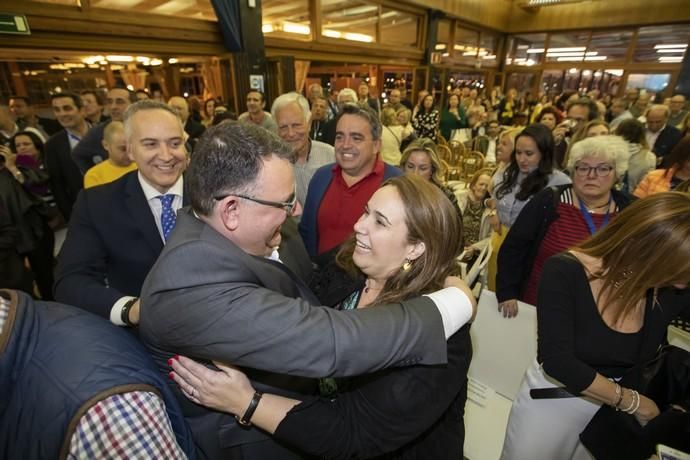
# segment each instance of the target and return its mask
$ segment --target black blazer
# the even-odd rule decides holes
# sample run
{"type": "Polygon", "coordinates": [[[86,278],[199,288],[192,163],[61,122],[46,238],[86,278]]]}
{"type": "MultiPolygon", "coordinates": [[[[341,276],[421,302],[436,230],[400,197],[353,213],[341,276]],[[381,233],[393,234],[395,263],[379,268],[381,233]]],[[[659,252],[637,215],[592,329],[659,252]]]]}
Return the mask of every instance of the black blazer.
{"type": "Polygon", "coordinates": [[[113,304],[124,295],[138,296],[145,278],[163,248],[163,242],[137,176],[137,171],[132,171],[114,182],[84,190],[77,199],[65,242],[60,253],[55,288],[55,301],[73,305],[108,318],[113,304]]]}
{"type": "Polygon", "coordinates": [[[83,177],[72,157],[72,153],[67,132],[63,130],[49,138],[45,145],[45,162],[50,178],[51,190],[53,193],[58,208],[67,222],[70,219],[73,206],[81,189],[83,188],[83,177]]]}
{"type": "Polygon", "coordinates": [[[668,155],[675,146],[682,138],[682,133],[675,127],[667,125],[661,131],[652,149],[653,153],[658,157],[664,157],[668,155]]]}

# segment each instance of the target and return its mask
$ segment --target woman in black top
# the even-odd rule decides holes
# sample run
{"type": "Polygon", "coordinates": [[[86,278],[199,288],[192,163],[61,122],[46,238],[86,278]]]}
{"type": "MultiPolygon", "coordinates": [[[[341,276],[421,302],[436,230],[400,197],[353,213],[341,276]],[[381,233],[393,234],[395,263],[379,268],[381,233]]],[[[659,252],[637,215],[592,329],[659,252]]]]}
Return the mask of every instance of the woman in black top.
{"type": "Polygon", "coordinates": [[[665,339],[667,326],[690,302],[690,293],[686,287],[690,278],[690,195],[672,192],[660,194],[632,203],[619,216],[591,238],[569,252],[552,257],[544,266],[538,294],[538,361],[527,372],[512,408],[502,455],[503,460],[588,458],[586,449],[579,442],[578,436],[603,404],[628,412],[642,426],[659,415],[660,411],[655,402],[634,388],[626,388],[618,382],[631,367],[650,361],[665,339]],[[550,391],[543,390],[564,386],[567,393],[550,391]]]}
{"type": "MultiPolygon", "coordinates": [[[[448,364],[444,366],[417,366],[389,369],[372,374],[337,382],[337,395],[326,398],[309,397],[299,401],[273,395],[263,395],[251,419],[252,423],[305,452],[327,458],[369,458],[386,454],[387,458],[462,459],[464,434],[463,417],[467,386],[466,376],[471,356],[469,329],[467,325],[448,340],[448,364]]],[[[316,288],[321,301],[341,309],[372,308],[383,302],[395,302],[442,286],[446,276],[456,272],[456,258],[462,250],[461,222],[451,203],[436,186],[416,176],[408,175],[389,180],[372,196],[363,215],[355,225],[355,233],[339,253],[338,264],[348,275],[325,276],[316,288]]],[[[224,373],[216,373],[183,357],[173,363],[174,377],[188,397],[198,403],[236,414],[245,414],[255,392],[243,373],[223,366],[224,373]]],[[[468,303],[472,295],[467,288],[468,303]]]]}

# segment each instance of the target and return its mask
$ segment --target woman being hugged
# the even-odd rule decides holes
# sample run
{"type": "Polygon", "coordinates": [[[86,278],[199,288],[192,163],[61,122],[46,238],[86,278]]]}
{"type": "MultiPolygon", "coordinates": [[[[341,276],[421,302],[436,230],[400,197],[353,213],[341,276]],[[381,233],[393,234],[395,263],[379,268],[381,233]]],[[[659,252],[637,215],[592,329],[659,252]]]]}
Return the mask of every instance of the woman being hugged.
{"type": "Polygon", "coordinates": [[[656,403],[636,388],[619,382],[634,366],[642,365],[652,359],[665,339],[669,322],[690,305],[690,293],[686,287],[690,277],[690,194],[668,191],[634,202],[603,229],[573,250],[552,257],[545,264],[540,282],[537,306],[538,332],[538,357],[526,373],[511,411],[502,456],[505,460],[591,458],[578,437],[601,406],[606,404],[631,414],[641,426],[660,414],[656,403]]]}
{"type": "Polygon", "coordinates": [[[617,136],[597,136],[573,144],[569,159],[568,169],[571,173],[573,183],[554,187],[549,187],[536,194],[520,213],[502,245],[498,256],[497,297],[500,304],[509,308],[505,311],[517,312],[517,299],[532,305],[537,304],[537,289],[543,266],[548,258],[580,243],[602,228],[632,201],[632,196],[618,192],[614,188],[626,171],[628,164],[628,152],[626,143],[617,136]]]}
{"type": "MultiPolygon", "coordinates": [[[[535,194],[548,187],[567,184],[571,182],[570,178],[563,173],[556,170],[553,159],[554,151],[554,141],[550,130],[542,124],[532,124],[527,127],[516,137],[514,150],[511,154],[510,162],[502,174],[496,173],[493,178],[491,191],[492,197],[486,204],[490,209],[490,221],[492,229],[492,255],[489,261],[489,270],[488,281],[489,289],[495,291],[495,280],[497,268],[496,258],[500,247],[509,229],[513,225],[522,209],[535,194]]],[[[504,315],[513,316],[512,312],[504,312],[504,315]]]]}
{"type": "MultiPolygon", "coordinates": [[[[324,398],[306,397],[301,401],[267,394],[260,397],[250,422],[272,434],[279,440],[310,454],[330,458],[367,458],[389,453],[392,458],[462,458],[464,433],[462,420],[467,388],[467,372],[472,354],[468,324],[448,340],[448,364],[444,366],[417,366],[389,369],[372,374],[343,380],[324,379],[332,390],[336,386],[335,395],[324,398]]],[[[355,233],[339,252],[336,266],[329,267],[315,290],[321,300],[341,309],[370,308],[385,302],[395,302],[442,287],[447,276],[456,273],[456,258],[462,250],[461,222],[453,207],[440,190],[431,183],[413,175],[406,175],[389,180],[371,197],[363,215],[355,225],[355,233]]],[[[257,394],[244,374],[232,368],[221,366],[222,372],[212,371],[185,358],[172,361],[174,377],[187,397],[198,403],[242,416],[257,394]]],[[[464,286],[468,302],[472,293],[464,286]]]]}

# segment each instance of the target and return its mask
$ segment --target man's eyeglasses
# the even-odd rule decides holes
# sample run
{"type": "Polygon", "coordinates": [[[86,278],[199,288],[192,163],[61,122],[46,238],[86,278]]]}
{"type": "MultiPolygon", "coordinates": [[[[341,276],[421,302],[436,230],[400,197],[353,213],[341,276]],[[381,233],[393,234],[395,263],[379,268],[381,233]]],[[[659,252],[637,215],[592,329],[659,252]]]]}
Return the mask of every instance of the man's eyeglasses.
{"type": "Polygon", "coordinates": [[[249,196],[240,194],[225,194],[227,195],[214,196],[214,199],[219,201],[224,199],[230,196],[234,196],[267,206],[282,209],[286,211],[288,215],[292,215],[294,209],[297,203],[297,199],[296,192],[293,192],[288,202],[280,202],[264,200],[249,196]]]}
{"type": "Polygon", "coordinates": [[[575,171],[578,176],[583,177],[589,176],[590,172],[594,171],[597,177],[605,177],[609,176],[614,169],[614,167],[606,164],[602,164],[595,166],[577,164],[573,167],[575,171]]]}

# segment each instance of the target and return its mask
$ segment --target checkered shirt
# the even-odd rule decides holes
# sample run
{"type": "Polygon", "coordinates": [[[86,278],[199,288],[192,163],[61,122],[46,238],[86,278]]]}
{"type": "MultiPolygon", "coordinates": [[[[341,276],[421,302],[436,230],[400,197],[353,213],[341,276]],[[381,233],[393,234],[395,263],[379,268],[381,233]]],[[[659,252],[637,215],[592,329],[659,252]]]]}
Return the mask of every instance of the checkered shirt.
{"type": "MultiPolygon", "coordinates": [[[[81,419],[71,440],[68,458],[73,459],[186,459],[187,457],[178,445],[162,400],[154,393],[142,391],[136,391],[110,396],[91,407],[81,419]]],[[[0,296],[0,333],[9,317],[10,302],[0,296]]]]}
{"type": "Polygon", "coordinates": [[[162,400],[155,393],[140,391],[112,395],[94,405],[84,414],[71,440],[68,459],[163,459],[170,460],[187,458],[177,443],[162,400]]]}

